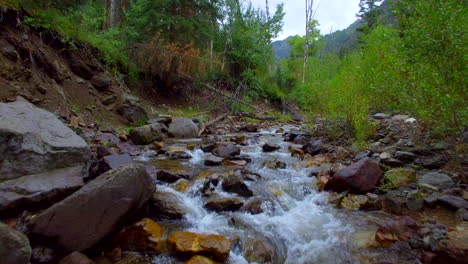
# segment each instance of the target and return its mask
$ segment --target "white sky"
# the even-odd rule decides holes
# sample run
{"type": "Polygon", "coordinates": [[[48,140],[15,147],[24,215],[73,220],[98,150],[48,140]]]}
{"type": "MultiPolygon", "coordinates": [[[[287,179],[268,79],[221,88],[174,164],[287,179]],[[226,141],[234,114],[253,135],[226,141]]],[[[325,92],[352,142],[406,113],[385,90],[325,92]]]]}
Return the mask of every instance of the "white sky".
{"type": "MultiPolygon", "coordinates": [[[[359,10],[359,0],[315,0],[314,3],[315,9],[317,10],[315,18],[319,21],[321,33],[325,35],[329,33],[333,26],[333,31],[345,29],[358,18],[355,17],[359,10]]],[[[289,36],[292,36],[297,34],[304,35],[305,31],[305,0],[269,0],[270,9],[270,13],[273,14],[275,10],[276,5],[280,3],[284,3],[284,7],[286,14],[284,19],[284,23],[283,31],[278,38],[281,40],[289,36]]],[[[265,8],[265,0],[250,0],[255,7],[265,8]]]]}

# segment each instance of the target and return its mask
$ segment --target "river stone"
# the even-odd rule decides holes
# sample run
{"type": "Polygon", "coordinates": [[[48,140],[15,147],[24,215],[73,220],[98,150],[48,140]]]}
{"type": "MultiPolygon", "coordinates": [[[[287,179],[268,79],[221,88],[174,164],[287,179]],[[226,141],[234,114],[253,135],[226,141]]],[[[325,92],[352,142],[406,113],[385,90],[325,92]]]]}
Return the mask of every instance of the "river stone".
{"type": "Polygon", "coordinates": [[[322,140],[319,139],[308,143],[303,146],[302,149],[303,150],[305,154],[309,154],[313,156],[316,155],[327,152],[328,150],[324,145],[322,140]]]}
{"type": "Polygon", "coordinates": [[[440,197],[439,197],[437,201],[439,205],[440,205],[454,211],[456,211],[459,209],[468,209],[468,201],[464,200],[463,198],[450,195],[444,195],[440,197]]]}
{"type": "Polygon", "coordinates": [[[412,153],[413,152],[398,151],[394,154],[394,158],[401,161],[406,163],[410,163],[414,161],[417,157],[416,154],[412,153]]]}
{"type": "Polygon", "coordinates": [[[70,196],[56,204],[34,218],[30,225],[30,229],[33,235],[39,235],[53,239],[67,251],[82,251],[91,247],[113,231],[121,224],[141,210],[154,193],[155,186],[143,165],[133,164],[112,170],[98,177],[70,196]]]}
{"type": "Polygon", "coordinates": [[[133,161],[130,155],[126,154],[122,154],[116,153],[111,155],[103,157],[101,161],[99,163],[99,175],[113,169],[115,169],[121,166],[131,164],[133,161]]]}
{"type": "Polygon", "coordinates": [[[140,221],[132,225],[127,227],[120,232],[114,240],[114,247],[117,246],[123,251],[142,252],[154,252],[160,250],[159,244],[162,239],[163,232],[161,227],[157,223],[152,220],[148,218],[145,218],[140,221]]]}
{"type": "Polygon", "coordinates": [[[378,163],[373,160],[369,158],[364,158],[359,161],[347,167],[336,172],[331,179],[327,183],[325,187],[326,190],[332,190],[337,192],[348,191],[355,193],[365,193],[373,191],[383,175],[383,172],[380,167],[378,163]]]}
{"type": "Polygon", "coordinates": [[[69,168],[59,169],[40,174],[30,175],[0,183],[0,212],[19,209],[22,210],[38,206],[45,206],[64,198],[83,186],[83,180],[81,172],[81,166],[77,166],[69,168]]]}
{"type": "Polygon", "coordinates": [[[173,220],[182,219],[186,213],[186,209],[183,205],[183,203],[177,195],[173,193],[165,191],[161,191],[157,190],[153,195],[149,202],[148,213],[151,217],[159,221],[164,220],[173,220]]]}
{"type": "Polygon", "coordinates": [[[188,260],[185,264],[216,264],[218,263],[210,259],[203,256],[196,255],[198,256],[194,256],[188,260]]]}
{"type": "Polygon", "coordinates": [[[168,130],[166,126],[164,124],[158,123],[153,123],[155,124],[151,124],[136,128],[131,131],[129,135],[130,140],[134,143],[138,145],[146,145],[152,143],[156,141],[161,141],[165,138],[166,138],[168,130]]]}
{"type": "Polygon", "coordinates": [[[128,94],[124,94],[121,99],[118,106],[117,107],[117,112],[131,123],[136,124],[148,120],[148,115],[146,111],[144,109],[139,98],[128,94]]]}
{"type": "Polygon", "coordinates": [[[93,264],[95,263],[91,260],[85,255],[79,252],[77,252],[75,251],[70,254],[62,259],[59,263],[60,264],[93,264]]]}
{"type": "Polygon", "coordinates": [[[197,138],[198,136],[198,126],[190,119],[189,118],[177,117],[178,118],[173,118],[171,123],[169,125],[169,135],[175,138],[197,138]]]}
{"type": "Polygon", "coordinates": [[[169,183],[173,183],[176,182],[181,179],[189,179],[189,176],[184,174],[179,174],[164,170],[161,170],[157,172],[157,180],[169,183]]]}
{"type": "Polygon", "coordinates": [[[263,153],[264,152],[273,152],[280,149],[281,148],[278,144],[266,143],[262,146],[263,153]]]}
{"type": "Polygon", "coordinates": [[[208,166],[218,166],[222,165],[224,159],[213,155],[211,154],[209,154],[206,158],[204,162],[205,165],[208,166]]]}
{"type": "Polygon", "coordinates": [[[425,174],[418,180],[418,184],[423,184],[430,185],[439,189],[440,190],[448,189],[454,185],[452,178],[445,174],[436,172],[429,172],[425,174]]]}
{"type": "Polygon", "coordinates": [[[228,259],[231,248],[231,242],[226,237],[213,234],[201,234],[179,231],[171,234],[167,240],[167,245],[170,253],[178,257],[189,258],[196,255],[201,255],[223,263],[228,259]]]}
{"type": "Polygon", "coordinates": [[[235,193],[243,197],[247,198],[253,196],[253,193],[249,188],[244,182],[242,177],[239,172],[226,177],[223,181],[222,186],[223,190],[228,192],[235,193]]]}
{"type": "Polygon", "coordinates": [[[216,212],[227,211],[236,211],[240,209],[244,204],[244,200],[240,198],[222,198],[215,197],[208,199],[205,204],[205,208],[216,212]]]}
{"type": "Polygon", "coordinates": [[[81,166],[84,176],[87,172],[91,153],[89,148],[85,141],[69,128],[62,123],[56,116],[49,112],[36,107],[19,96],[16,102],[8,103],[0,103],[0,181],[18,178],[22,176],[36,174],[55,169],[68,167],[81,166]]]}
{"type": "Polygon", "coordinates": [[[249,263],[270,263],[273,261],[275,248],[265,239],[260,238],[251,239],[247,240],[244,246],[244,254],[246,258],[249,263]]]}
{"type": "Polygon", "coordinates": [[[0,222],[0,262],[3,264],[28,264],[30,261],[32,250],[28,239],[25,235],[18,231],[0,222]]]}
{"type": "Polygon", "coordinates": [[[90,81],[91,84],[99,90],[103,90],[107,88],[112,85],[112,78],[108,75],[107,74],[102,72],[103,73],[101,73],[94,75],[90,81]]]}
{"type": "Polygon", "coordinates": [[[239,147],[232,143],[228,142],[219,142],[216,147],[213,151],[213,154],[219,157],[223,157],[224,158],[230,156],[236,156],[240,155],[241,151],[241,150],[239,147]]]}

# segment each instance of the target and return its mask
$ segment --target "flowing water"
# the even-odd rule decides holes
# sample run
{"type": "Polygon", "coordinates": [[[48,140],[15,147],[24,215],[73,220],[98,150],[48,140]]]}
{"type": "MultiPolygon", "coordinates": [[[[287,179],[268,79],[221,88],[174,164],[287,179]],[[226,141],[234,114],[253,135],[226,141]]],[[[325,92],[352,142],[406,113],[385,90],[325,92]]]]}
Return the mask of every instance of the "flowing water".
{"type": "MultiPolygon", "coordinates": [[[[327,203],[328,196],[326,192],[317,192],[315,185],[315,178],[308,176],[311,169],[303,166],[299,160],[291,156],[288,150],[289,143],[283,141],[282,134],[276,133],[277,128],[259,132],[243,134],[247,137],[248,145],[242,148],[242,155],[249,155],[252,160],[245,168],[261,175],[262,179],[255,182],[246,182],[257,197],[261,197],[265,201],[262,205],[264,213],[253,215],[246,212],[234,212],[220,213],[212,212],[204,208],[204,202],[207,198],[203,197],[200,192],[204,181],[203,177],[194,180],[189,188],[185,193],[181,193],[162,183],[158,183],[158,189],[175,193],[189,210],[184,220],[174,224],[178,230],[183,229],[188,231],[221,234],[237,242],[233,246],[229,260],[230,264],[238,264],[249,263],[246,259],[242,247],[247,241],[258,238],[268,241],[274,249],[273,263],[304,264],[321,263],[360,263],[354,257],[353,251],[354,245],[353,232],[360,230],[368,230],[372,227],[369,220],[358,212],[354,213],[336,209],[327,203]],[[266,160],[280,160],[287,163],[287,169],[267,169],[262,166],[266,160]],[[281,149],[271,153],[262,153],[262,145],[267,142],[281,145],[281,149]]],[[[197,174],[201,172],[226,172],[236,170],[231,167],[208,168],[203,165],[205,154],[199,149],[188,151],[194,158],[184,162],[176,161],[166,162],[148,157],[148,153],[142,156],[141,160],[155,164],[160,167],[178,172],[185,171],[197,174]]],[[[166,256],[159,256],[154,259],[154,263],[174,263],[174,260],[166,256]]],[[[221,196],[232,197],[236,194],[223,192],[220,187],[217,191],[221,196]]],[[[284,130],[293,130],[295,127],[285,127],[284,130]]]]}

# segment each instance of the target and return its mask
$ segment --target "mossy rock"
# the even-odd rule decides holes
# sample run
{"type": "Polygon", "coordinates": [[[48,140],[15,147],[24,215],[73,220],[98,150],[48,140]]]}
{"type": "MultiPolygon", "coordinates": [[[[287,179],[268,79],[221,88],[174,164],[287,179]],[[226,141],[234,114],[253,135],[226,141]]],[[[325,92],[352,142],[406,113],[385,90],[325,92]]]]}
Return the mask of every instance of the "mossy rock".
{"type": "Polygon", "coordinates": [[[416,179],[417,175],[415,170],[403,168],[398,168],[396,169],[392,169],[386,172],[384,176],[385,182],[385,186],[386,184],[387,188],[393,189],[410,184],[416,182],[416,179]]]}

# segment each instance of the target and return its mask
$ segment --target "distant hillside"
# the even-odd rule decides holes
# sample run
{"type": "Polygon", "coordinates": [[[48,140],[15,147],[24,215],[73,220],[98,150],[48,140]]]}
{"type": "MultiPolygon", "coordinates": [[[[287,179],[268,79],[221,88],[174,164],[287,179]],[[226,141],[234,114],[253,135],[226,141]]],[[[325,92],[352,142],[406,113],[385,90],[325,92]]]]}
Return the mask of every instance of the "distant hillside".
{"type": "Polygon", "coordinates": [[[291,47],[287,41],[293,37],[289,37],[283,40],[273,42],[272,44],[276,60],[289,58],[291,47]]]}
{"type": "MultiPolygon", "coordinates": [[[[323,39],[325,42],[324,54],[332,52],[342,54],[347,52],[356,48],[358,44],[357,40],[359,35],[358,28],[362,26],[362,20],[358,19],[347,28],[343,30],[339,30],[334,32],[330,34],[325,35],[323,39]]],[[[291,49],[287,40],[292,37],[290,37],[284,40],[273,42],[273,47],[275,54],[275,59],[280,59],[289,58],[289,53],[291,49]]],[[[395,17],[391,9],[391,0],[386,0],[382,2],[380,7],[381,11],[381,20],[383,24],[387,25],[391,25],[395,23],[395,17]]],[[[394,3],[399,0],[393,0],[394,3]]]]}

